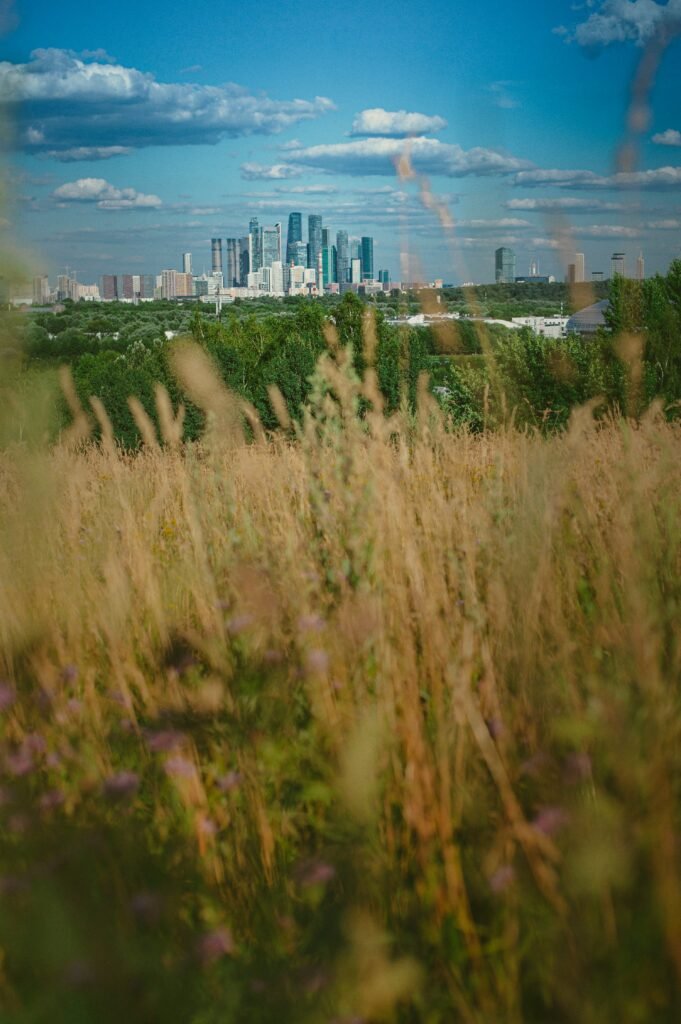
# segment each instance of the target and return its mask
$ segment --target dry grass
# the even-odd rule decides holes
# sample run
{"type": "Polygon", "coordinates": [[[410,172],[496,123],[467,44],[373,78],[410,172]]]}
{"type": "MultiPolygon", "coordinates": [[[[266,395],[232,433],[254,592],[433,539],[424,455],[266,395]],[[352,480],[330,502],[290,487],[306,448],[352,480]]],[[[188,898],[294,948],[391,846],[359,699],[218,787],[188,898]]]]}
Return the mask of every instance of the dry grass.
{"type": "MultiPolygon", "coordinates": [[[[110,446],[5,453],[0,464],[2,536],[0,555],[0,628],[5,838],[0,846],[10,924],[0,930],[5,953],[0,1001],[7,1021],[61,1020],[581,1022],[678,1020],[681,975],[680,764],[681,435],[653,410],[642,423],[593,424],[588,409],[577,414],[568,433],[548,440],[511,431],[477,436],[448,433],[424,394],[418,417],[352,416],[359,392],[341,352],[325,361],[310,412],[295,441],[289,435],[243,444],[234,405],[192,361],[184,371],[195,396],[213,410],[213,429],[201,447],[167,446],[124,457],[110,446]],[[152,965],[136,944],[147,923],[127,910],[139,892],[165,894],[152,965]],[[48,946],[16,922],[38,922],[46,905],[55,916],[48,946]],[[172,976],[181,977],[185,1002],[163,1003],[172,976]],[[86,880],[76,896],[64,881],[74,863],[86,880]],[[83,835],[107,841],[82,855],[83,835]]],[[[369,376],[364,393],[377,401],[369,376]]]]}

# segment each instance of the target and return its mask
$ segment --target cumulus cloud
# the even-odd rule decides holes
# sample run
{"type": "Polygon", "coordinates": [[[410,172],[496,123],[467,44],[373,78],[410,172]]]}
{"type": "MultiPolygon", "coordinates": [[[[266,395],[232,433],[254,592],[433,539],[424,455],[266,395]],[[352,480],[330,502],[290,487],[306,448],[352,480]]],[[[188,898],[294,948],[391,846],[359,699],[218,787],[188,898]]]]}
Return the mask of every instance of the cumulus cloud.
{"type": "Polygon", "coordinates": [[[295,164],[323,171],[352,175],[394,175],[396,162],[408,155],[415,172],[452,177],[462,177],[470,175],[501,175],[513,173],[532,166],[529,162],[489,149],[477,147],[467,151],[456,144],[447,144],[435,139],[422,136],[407,140],[375,137],[343,143],[313,146],[289,151],[288,155],[295,164]]]}
{"type": "Polygon", "coordinates": [[[652,142],[659,145],[674,147],[681,147],[681,131],[673,129],[668,129],[664,132],[655,134],[652,138],[652,142]]]}
{"type": "Polygon", "coordinates": [[[520,171],[515,176],[514,185],[529,187],[548,185],[557,188],[567,188],[577,190],[639,190],[660,191],[681,189],[681,167],[667,166],[643,171],[621,172],[606,177],[587,170],[568,170],[540,169],[520,171]]]}
{"type": "Polygon", "coordinates": [[[437,132],[447,127],[447,122],[441,117],[436,115],[432,116],[417,112],[397,111],[387,111],[382,108],[371,108],[359,112],[354,119],[350,133],[351,136],[369,136],[402,137],[410,135],[421,135],[432,132],[437,132]]]}
{"type": "Polygon", "coordinates": [[[506,209],[510,210],[532,212],[549,213],[584,214],[595,212],[619,212],[626,209],[625,204],[590,198],[562,197],[551,199],[536,199],[528,198],[507,200],[503,205],[506,209]]]}
{"type": "Polygon", "coordinates": [[[42,155],[63,162],[96,161],[110,159],[118,156],[127,155],[133,151],[130,147],[116,146],[83,146],[60,150],[48,150],[42,155]]]}
{"type": "Polygon", "coordinates": [[[55,189],[52,195],[55,200],[61,204],[70,203],[88,203],[95,204],[99,209],[110,210],[139,209],[157,209],[163,205],[161,199],[156,195],[137,192],[134,188],[117,188],[104,179],[100,178],[82,178],[72,182],[66,183],[55,189]]]}
{"type": "Polygon", "coordinates": [[[152,74],[115,63],[92,60],[63,49],[35,49],[27,63],[0,62],[0,93],[5,111],[20,125],[24,148],[33,153],[71,151],[80,147],[113,147],[136,148],[159,145],[214,144],[224,138],[276,133],[300,122],[318,117],[335,107],[328,98],[276,100],[232,84],[216,86],[157,82],[152,74]],[[28,138],[25,130],[30,127],[36,134],[28,138]]]}
{"type": "Polygon", "coordinates": [[[277,180],[298,177],[300,177],[304,169],[295,165],[284,162],[272,165],[265,165],[254,162],[248,162],[241,165],[241,177],[246,180],[277,180]]]}
{"type": "Polygon", "coordinates": [[[615,43],[632,42],[639,46],[643,46],[657,34],[664,31],[675,32],[681,27],[681,0],[668,0],[667,4],[658,3],[653,0],[602,0],[598,9],[589,15],[587,19],[576,27],[573,33],[565,37],[567,42],[574,42],[588,50],[594,51],[615,43]]]}

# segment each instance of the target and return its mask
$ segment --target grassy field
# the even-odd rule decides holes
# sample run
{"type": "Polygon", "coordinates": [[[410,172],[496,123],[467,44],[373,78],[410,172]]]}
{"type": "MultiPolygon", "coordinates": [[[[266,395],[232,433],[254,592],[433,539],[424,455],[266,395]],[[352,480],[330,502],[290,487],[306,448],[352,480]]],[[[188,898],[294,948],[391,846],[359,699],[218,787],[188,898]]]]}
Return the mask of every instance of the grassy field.
{"type": "Polygon", "coordinates": [[[265,438],[249,410],[223,391],[199,356],[188,355],[178,370],[212,425],[200,445],[179,446],[177,424],[159,396],[164,445],[138,410],[147,443],[138,455],[121,455],[105,435],[101,447],[88,446],[84,412],[56,448],[16,444],[0,455],[0,1018],[3,1024],[333,1022],[592,1024],[678,1021],[681,1014],[681,689],[681,426],[667,424],[654,406],[640,422],[594,421],[588,409],[575,413],[568,432],[551,438],[510,430],[476,436],[448,431],[424,390],[418,414],[383,418],[370,372],[360,390],[341,352],[323,361],[304,426],[265,438]],[[375,407],[361,423],[353,414],[361,392],[375,407]]]}

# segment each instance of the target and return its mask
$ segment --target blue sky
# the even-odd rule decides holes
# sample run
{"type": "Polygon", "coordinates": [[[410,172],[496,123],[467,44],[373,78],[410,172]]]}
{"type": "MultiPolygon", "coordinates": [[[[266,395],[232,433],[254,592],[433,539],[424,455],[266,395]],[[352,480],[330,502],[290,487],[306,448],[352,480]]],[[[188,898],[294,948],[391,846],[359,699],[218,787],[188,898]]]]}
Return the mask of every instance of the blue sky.
{"type": "Polygon", "coordinates": [[[562,275],[571,251],[585,251],[588,269],[608,271],[610,253],[625,250],[631,270],[641,248],[649,271],[663,270],[681,249],[681,45],[678,37],[666,48],[628,164],[617,163],[626,132],[632,77],[651,43],[681,27],[681,0],[602,0],[512,3],[489,0],[466,4],[427,0],[371,5],[260,0],[255,6],[219,0],[200,8],[176,1],[106,4],[0,3],[0,29],[4,29],[0,77],[14,131],[13,179],[15,228],[32,267],[55,274],[69,265],[85,283],[107,272],[150,273],[178,265],[182,251],[193,251],[195,269],[209,264],[211,236],[242,236],[253,214],[263,223],[284,222],[290,211],[322,213],[326,227],[375,236],[375,268],[388,267],[393,275],[483,281],[493,278],[493,250],[501,243],[516,249],[519,274],[535,256],[542,272],[562,275]],[[408,152],[413,176],[399,180],[395,163],[408,152]],[[444,229],[434,205],[449,212],[454,227],[444,229]],[[423,204],[424,178],[437,203],[423,204]]]}

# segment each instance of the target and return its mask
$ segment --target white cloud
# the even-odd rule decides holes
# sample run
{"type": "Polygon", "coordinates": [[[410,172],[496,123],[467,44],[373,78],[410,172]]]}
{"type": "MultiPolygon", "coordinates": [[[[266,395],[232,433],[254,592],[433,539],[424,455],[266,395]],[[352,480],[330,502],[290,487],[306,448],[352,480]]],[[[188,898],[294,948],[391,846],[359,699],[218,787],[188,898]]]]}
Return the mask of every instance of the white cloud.
{"type": "Polygon", "coordinates": [[[650,221],[647,225],[648,229],[655,231],[660,230],[664,231],[669,230],[677,231],[681,230],[681,219],[675,218],[669,218],[655,221],[650,221]]]}
{"type": "Polygon", "coordinates": [[[456,227],[472,230],[490,231],[520,229],[528,228],[532,226],[530,222],[526,220],[517,218],[502,218],[498,219],[463,219],[456,222],[456,227]]]}
{"type": "Polygon", "coordinates": [[[663,132],[655,134],[652,138],[652,142],[659,145],[674,147],[681,147],[681,131],[673,129],[668,129],[663,132]]]}
{"type": "Polygon", "coordinates": [[[507,210],[548,213],[585,214],[595,212],[621,212],[627,208],[625,204],[589,198],[563,197],[552,199],[534,199],[528,198],[507,200],[503,205],[507,210]]]}
{"type": "Polygon", "coordinates": [[[493,101],[496,106],[502,109],[517,109],[521,104],[513,97],[509,91],[509,87],[514,84],[510,81],[497,81],[490,84],[488,88],[493,96],[493,101]]]}
{"type": "Polygon", "coordinates": [[[304,169],[292,164],[284,162],[272,165],[265,165],[254,162],[248,162],[241,165],[241,177],[246,180],[277,180],[298,177],[300,177],[304,169]]]}
{"type": "Polygon", "coordinates": [[[61,204],[74,202],[91,203],[96,204],[97,208],[107,210],[142,209],[158,209],[163,203],[157,195],[140,193],[132,188],[117,188],[104,179],[100,178],[83,178],[75,181],[63,184],[53,191],[53,197],[61,204]]]}
{"type": "Polygon", "coordinates": [[[356,115],[349,135],[354,136],[376,136],[399,137],[411,135],[421,135],[432,132],[437,132],[447,127],[447,123],[442,117],[415,112],[399,111],[387,111],[380,107],[363,110],[356,115]]]}
{"type": "Polygon", "coordinates": [[[681,167],[667,166],[643,171],[620,172],[606,177],[587,170],[528,170],[517,173],[514,180],[516,186],[548,186],[581,190],[642,190],[659,191],[681,189],[681,167]]]}
{"type": "Polygon", "coordinates": [[[285,194],[330,195],[338,192],[337,187],[332,185],[314,184],[309,185],[289,186],[281,186],[276,188],[275,192],[285,194]]]}
{"type": "Polygon", "coordinates": [[[117,156],[128,155],[133,151],[130,147],[116,146],[104,146],[98,147],[86,146],[62,150],[50,150],[45,152],[43,156],[63,162],[96,161],[110,159],[117,156]]]}
{"type": "Polygon", "coordinates": [[[118,64],[89,59],[64,49],[37,49],[25,64],[0,61],[0,92],[5,110],[23,127],[24,147],[33,152],[71,151],[80,147],[115,147],[135,148],[157,145],[215,144],[223,138],[275,133],[334,109],[332,101],[324,97],[309,99],[275,100],[261,93],[255,94],[234,84],[216,86],[158,82],[152,74],[118,64]],[[41,134],[28,139],[24,131],[29,127],[41,134]]]}
{"type": "Polygon", "coordinates": [[[599,9],[577,26],[573,33],[565,37],[567,42],[575,42],[586,49],[596,50],[614,43],[632,42],[639,46],[643,46],[661,31],[675,31],[681,24],[681,0],[669,0],[664,5],[651,0],[602,0],[599,9]]]}
{"type": "Polygon", "coordinates": [[[585,227],[579,227],[575,229],[575,234],[579,237],[583,237],[601,239],[608,239],[623,238],[628,239],[639,238],[641,235],[641,230],[637,228],[618,225],[593,225],[585,227]]]}
{"type": "Polygon", "coordinates": [[[422,136],[407,140],[375,137],[343,143],[313,146],[289,151],[288,155],[295,164],[330,172],[352,175],[394,175],[396,162],[407,156],[416,172],[451,177],[461,177],[469,175],[482,175],[509,174],[531,166],[529,162],[489,149],[477,147],[467,151],[455,144],[447,144],[435,139],[422,136]]]}

